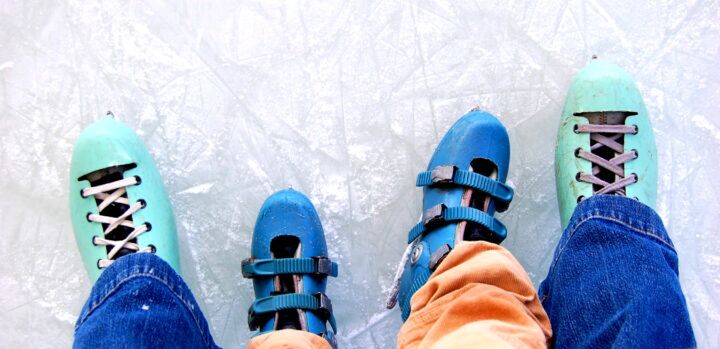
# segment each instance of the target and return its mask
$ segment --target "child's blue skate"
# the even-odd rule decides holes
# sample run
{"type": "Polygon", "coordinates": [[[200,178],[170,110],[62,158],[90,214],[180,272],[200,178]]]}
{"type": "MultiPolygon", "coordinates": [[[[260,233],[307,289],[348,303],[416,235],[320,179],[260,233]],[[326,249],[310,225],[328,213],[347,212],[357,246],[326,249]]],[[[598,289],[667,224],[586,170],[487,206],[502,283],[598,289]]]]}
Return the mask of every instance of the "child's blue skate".
{"type": "Polygon", "coordinates": [[[290,189],[275,193],[267,199],[261,208],[255,226],[252,243],[252,257],[243,261],[242,272],[244,277],[253,279],[256,300],[249,309],[248,321],[251,330],[259,330],[258,335],[277,330],[292,329],[307,331],[323,337],[335,348],[336,325],[330,300],[325,294],[327,276],[337,277],[338,265],[327,258],[327,249],[323,229],[316,211],[311,202],[300,192],[290,189]],[[332,328],[332,332],[327,329],[328,321],[332,328]]]}
{"type": "Polygon", "coordinates": [[[457,243],[481,240],[498,243],[506,238],[506,227],[492,215],[497,211],[504,212],[513,196],[513,189],[504,184],[507,174],[510,149],[507,133],[503,125],[491,114],[474,109],[456,122],[446,134],[436,149],[426,171],[418,175],[416,185],[424,187],[423,212],[422,220],[409,232],[408,241],[409,245],[403,257],[394,288],[386,306],[392,309],[399,299],[403,322],[407,319],[411,311],[410,302],[413,295],[426,281],[457,243]]]}

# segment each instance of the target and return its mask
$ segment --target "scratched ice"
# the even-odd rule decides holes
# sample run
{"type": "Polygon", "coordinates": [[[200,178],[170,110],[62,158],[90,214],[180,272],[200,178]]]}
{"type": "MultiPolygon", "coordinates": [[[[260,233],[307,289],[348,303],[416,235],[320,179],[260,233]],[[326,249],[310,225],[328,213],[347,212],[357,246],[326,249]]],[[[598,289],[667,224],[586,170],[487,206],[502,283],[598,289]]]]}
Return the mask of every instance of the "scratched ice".
{"type": "Polygon", "coordinates": [[[553,147],[560,111],[570,79],[594,54],[624,66],[637,79],[654,123],[660,159],[659,208],[680,254],[681,277],[700,347],[720,347],[720,214],[719,150],[720,132],[717,103],[720,96],[720,6],[717,0],[664,2],[598,0],[589,2],[570,0],[452,2],[426,1],[290,2],[183,1],[30,2],[3,0],[0,9],[0,217],[0,347],[68,347],[72,341],[74,321],[90,288],[73,240],[67,205],[68,170],[73,141],[83,127],[110,110],[139,132],[157,161],[175,207],[185,277],[198,299],[219,345],[241,348],[249,339],[245,312],[253,297],[250,282],[241,279],[240,262],[248,253],[251,230],[259,207],[268,194],[290,185],[307,193],[317,206],[326,230],[331,255],[341,263],[341,278],[331,280],[328,292],[335,304],[342,348],[392,348],[400,323],[398,310],[386,311],[381,306],[403,248],[405,235],[419,215],[421,191],[414,187],[414,177],[425,165],[436,143],[453,121],[476,104],[496,114],[508,127],[513,148],[510,179],[518,192],[510,210],[502,215],[511,233],[504,245],[515,253],[537,285],[545,275],[560,231],[553,177],[553,147]]]}

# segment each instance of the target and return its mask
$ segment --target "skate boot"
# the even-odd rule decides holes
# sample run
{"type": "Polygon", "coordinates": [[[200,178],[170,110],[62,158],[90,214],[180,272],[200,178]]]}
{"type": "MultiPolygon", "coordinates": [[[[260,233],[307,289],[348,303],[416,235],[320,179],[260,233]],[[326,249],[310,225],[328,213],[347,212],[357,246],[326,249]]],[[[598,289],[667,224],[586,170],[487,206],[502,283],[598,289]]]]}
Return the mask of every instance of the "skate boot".
{"type": "Polygon", "coordinates": [[[142,142],[132,130],[109,115],[85,128],[75,143],[70,172],[70,212],[77,244],[86,269],[91,279],[95,281],[105,269],[120,257],[137,252],[155,253],[179,272],[179,264],[175,222],[170,202],[161,178],[151,157],[142,142]]]}
{"type": "Polygon", "coordinates": [[[506,238],[506,228],[500,221],[493,217],[494,213],[505,211],[513,196],[513,190],[505,184],[508,169],[510,149],[507,133],[503,125],[491,114],[474,109],[456,122],[445,135],[436,149],[425,172],[418,174],[416,185],[423,187],[423,213],[421,221],[410,231],[407,241],[409,245],[402,259],[393,289],[386,305],[391,309],[399,300],[403,322],[410,314],[410,301],[413,295],[426,281],[453,248],[464,241],[486,241],[498,244],[506,238]]]}
{"type": "Polygon", "coordinates": [[[249,310],[248,319],[250,330],[258,330],[257,335],[284,329],[293,329],[311,332],[326,339],[332,346],[336,347],[335,334],[337,330],[330,299],[325,295],[327,276],[337,277],[339,267],[327,257],[327,249],[323,229],[316,211],[311,202],[301,193],[290,188],[271,195],[262,206],[255,226],[252,243],[252,257],[242,261],[242,273],[245,278],[252,278],[256,299],[249,310]],[[327,322],[332,328],[332,332],[327,329],[327,322]]]}
{"type": "Polygon", "coordinates": [[[636,199],[655,209],[657,182],[657,159],[653,131],[641,96],[632,78],[618,66],[595,59],[577,74],[572,83],[565,102],[558,133],[555,164],[557,193],[563,230],[567,226],[575,208],[579,202],[593,195],[621,195],[636,199]]]}

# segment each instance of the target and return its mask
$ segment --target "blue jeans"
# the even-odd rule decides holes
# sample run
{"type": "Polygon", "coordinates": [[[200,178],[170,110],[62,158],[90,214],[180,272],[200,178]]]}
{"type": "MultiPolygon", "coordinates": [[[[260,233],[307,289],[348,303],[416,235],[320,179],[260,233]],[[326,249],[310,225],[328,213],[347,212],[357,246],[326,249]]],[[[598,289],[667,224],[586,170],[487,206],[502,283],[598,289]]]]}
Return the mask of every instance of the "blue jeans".
{"type": "Polygon", "coordinates": [[[684,297],[679,283],[677,254],[659,216],[649,207],[633,199],[617,196],[600,195],[591,197],[578,205],[569,224],[559,242],[547,277],[540,286],[539,295],[550,318],[554,334],[553,343],[556,348],[604,348],[608,347],[631,348],[641,347],[664,348],[688,348],[696,346],[684,297]]]}
{"type": "Polygon", "coordinates": [[[165,262],[154,254],[144,253],[137,253],[120,258],[102,273],[93,288],[76,324],[74,348],[217,348],[211,335],[208,324],[190,290],[180,276],[165,262]]]}
{"type": "MultiPolygon", "coordinates": [[[[551,320],[554,333],[553,344],[557,347],[648,347],[681,348],[694,346],[694,339],[684,298],[678,280],[677,255],[660,219],[652,209],[632,199],[612,196],[597,196],[590,198],[579,205],[557,248],[547,279],[541,285],[540,296],[551,320]]],[[[77,322],[74,347],[83,348],[142,347],[217,347],[213,340],[207,323],[188,287],[172,268],[155,255],[142,253],[121,257],[103,273],[93,288],[77,322]]]]}

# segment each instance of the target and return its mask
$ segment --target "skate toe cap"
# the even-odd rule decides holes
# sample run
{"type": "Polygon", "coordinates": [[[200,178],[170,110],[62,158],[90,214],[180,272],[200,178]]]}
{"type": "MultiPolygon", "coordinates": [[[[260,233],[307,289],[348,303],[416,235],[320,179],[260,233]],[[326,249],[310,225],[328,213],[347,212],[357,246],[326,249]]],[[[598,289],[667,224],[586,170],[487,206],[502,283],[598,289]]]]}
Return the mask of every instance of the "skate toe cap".
{"type": "Polygon", "coordinates": [[[121,122],[109,116],[106,116],[87,127],[83,130],[76,141],[73,151],[71,174],[75,179],[92,172],[105,168],[136,163],[147,151],[142,142],[132,130],[121,122]]]}
{"type": "Polygon", "coordinates": [[[618,65],[595,59],[578,73],[573,80],[566,102],[566,108],[571,108],[572,114],[589,112],[618,111],[637,113],[644,108],[641,96],[635,82],[627,72],[618,65]]]}

